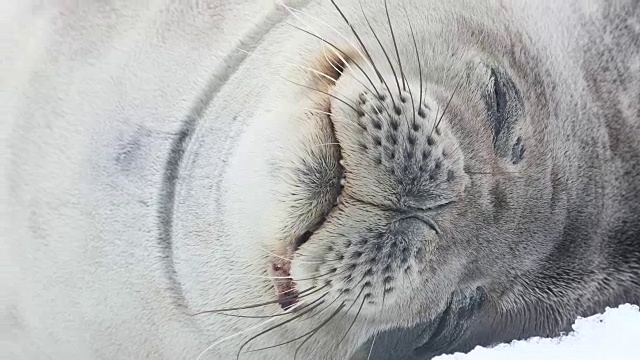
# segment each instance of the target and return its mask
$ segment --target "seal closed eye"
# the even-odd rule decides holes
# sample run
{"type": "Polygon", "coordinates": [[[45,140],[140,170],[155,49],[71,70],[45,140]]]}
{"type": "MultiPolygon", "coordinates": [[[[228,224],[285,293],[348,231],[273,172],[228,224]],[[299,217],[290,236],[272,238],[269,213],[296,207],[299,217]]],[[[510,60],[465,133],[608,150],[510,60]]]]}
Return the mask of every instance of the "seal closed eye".
{"type": "Polygon", "coordinates": [[[514,165],[520,162],[524,154],[524,148],[522,147],[521,140],[515,141],[514,133],[517,129],[518,122],[521,120],[524,112],[524,102],[521,94],[516,85],[509,75],[504,71],[491,68],[489,85],[485,95],[485,101],[490,123],[493,131],[493,145],[497,155],[504,158],[510,157],[514,165]]]}

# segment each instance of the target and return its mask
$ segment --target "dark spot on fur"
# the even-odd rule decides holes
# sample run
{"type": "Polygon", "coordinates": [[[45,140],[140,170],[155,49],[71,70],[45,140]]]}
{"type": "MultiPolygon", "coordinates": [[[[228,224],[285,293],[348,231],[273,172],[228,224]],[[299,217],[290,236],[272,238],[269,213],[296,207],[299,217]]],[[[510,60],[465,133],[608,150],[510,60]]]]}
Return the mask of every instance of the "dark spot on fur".
{"type": "MultiPolygon", "coordinates": [[[[364,275],[365,277],[369,277],[373,275],[373,271],[372,268],[368,268],[365,272],[364,275]]],[[[366,286],[366,283],[365,284],[366,286]]]]}
{"type": "Polygon", "coordinates": [[[449,169],[447,173],[447,181],[450,182],[454,180],[454,173],[453,169],[449,169]]]}
{"type": "Polygon", "coordinates": [[[414,145],[415,145],[417,140],[413,134],[409,134],[407,137],[407,140],[409,144],[413,146],[414,145]]]}

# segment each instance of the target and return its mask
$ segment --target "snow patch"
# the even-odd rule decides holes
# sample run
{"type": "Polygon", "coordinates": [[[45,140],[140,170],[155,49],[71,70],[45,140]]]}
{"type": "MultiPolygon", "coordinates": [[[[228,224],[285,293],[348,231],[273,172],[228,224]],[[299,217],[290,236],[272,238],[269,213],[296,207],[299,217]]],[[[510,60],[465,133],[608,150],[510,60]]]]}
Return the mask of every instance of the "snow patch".
{"type": "Polygon", "coordinates": [[[585,318],[579,318],[572,327],[573,331],[566,335],[555,338],[541,338],[537,337],[521,341],[514,341],[508,344],[501,344],[491,348],[477,347],[467,354],[460,353],[438,356],[433,360],[540,360],[566,360],[570,359],[591,360],[635,360],[640,359],[640,311],[638,306],[626,304],[615,308],[607,308],[604,313],[585,318]]]}

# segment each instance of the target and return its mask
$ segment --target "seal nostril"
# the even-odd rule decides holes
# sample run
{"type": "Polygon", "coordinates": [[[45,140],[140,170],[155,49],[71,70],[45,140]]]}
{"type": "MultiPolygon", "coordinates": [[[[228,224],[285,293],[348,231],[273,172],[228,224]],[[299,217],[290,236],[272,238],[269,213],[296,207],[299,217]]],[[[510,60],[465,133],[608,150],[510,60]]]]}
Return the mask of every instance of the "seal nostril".
{"type": "Polygon", "coordinates": [[[303,235],[298,238],[295,243],[295,247],[296,249],[298,248],[308,241],[313,234],[313,232],[311,231],[306,231],[303,235]]]}
{"type": "Polygon", "coordinates": [[[451,168],[449,171],[448,169],[447,177],[447,181],[449,182],[453,181],[454,177],[454,172],[451,168]]]}

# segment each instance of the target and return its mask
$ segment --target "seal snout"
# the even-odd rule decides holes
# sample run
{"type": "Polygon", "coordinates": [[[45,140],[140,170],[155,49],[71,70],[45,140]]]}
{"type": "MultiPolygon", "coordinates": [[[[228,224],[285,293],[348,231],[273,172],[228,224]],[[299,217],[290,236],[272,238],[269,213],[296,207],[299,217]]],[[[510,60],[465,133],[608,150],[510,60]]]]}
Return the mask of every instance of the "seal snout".
{"type": "Polygon", "coordinates": [[[336,135],[341,145],[346,177],[345,193],[359,199],[396,208],[432,208],[452,201],[463,190],[466,176],[463,171],[463,157],[458,143],[445,118],[438,114],[438,110],[444,107],[429,97],[406,91],[395,93],[384,90],[371,91],[345,81],[338,91],[351,99],[354,107],[338,102],[331,104],[336,135]]]}

